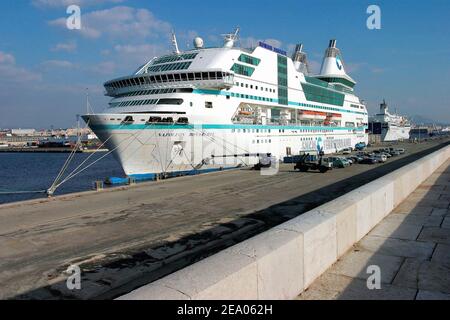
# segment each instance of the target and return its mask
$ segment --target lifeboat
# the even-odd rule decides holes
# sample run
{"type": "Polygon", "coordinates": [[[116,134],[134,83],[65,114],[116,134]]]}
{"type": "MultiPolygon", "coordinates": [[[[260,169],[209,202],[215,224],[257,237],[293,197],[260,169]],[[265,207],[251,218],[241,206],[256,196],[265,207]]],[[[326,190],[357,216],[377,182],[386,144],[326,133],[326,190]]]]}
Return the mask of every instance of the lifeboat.
{"type": "Polygon", "coordinates": [[[306,110],[300,110],[299,113],[299,118],[302,119],[322,120],[325,120],[327,116],[327,114],[323,112],[306,110]]]}
{"type": "Polygon", "coordinates": [[[240,112],[239,110],[239,115],[251,115],[252,113],[253,112],[242,110],[240,112]]]}
{"type": "Polygon", "coordinates": [[[330,113],[332,114],[328,114],[328,117],[329,121],[338,121],[342,120],[342,115],[340,114],[334,113],[330,113]]]}

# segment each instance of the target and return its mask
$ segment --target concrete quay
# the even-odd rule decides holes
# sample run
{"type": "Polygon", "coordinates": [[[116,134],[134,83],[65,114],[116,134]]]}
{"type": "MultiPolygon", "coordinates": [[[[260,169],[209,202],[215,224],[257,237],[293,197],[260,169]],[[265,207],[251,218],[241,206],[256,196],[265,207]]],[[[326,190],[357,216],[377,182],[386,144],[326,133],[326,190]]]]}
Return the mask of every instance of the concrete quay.
{"type": "Polygon", "coordinates": [[[301,300],[346,299],[396,299],[415,300],[441,299],[450,300],[450,160],[448,160],[426,180],[398,206],[387,217],[356,244],[329,269],[309,286],[310,287],[297,298],[301,300]],[[379,266],[381,278],[380,289],[368,290],[367,281],[372,272],[367,273],[368,267],[372,265],[379,266]]]}
{"type": "MultiPolygon", "coordinates": [[[[214,254],[225,255],[229,252],[223,250],[260,233],[283,223],[321,205],[329,203],[333,206],[333,200],[408,164],[415,164],[419,159],[448,145],[448,140],[437,140],[418,144],[398,144],[407,150],[407,154],[397,157],[382,165],[357,165],[345,169],[333,170],[325,174],[293,172],[292,165],[281,166],[280,172],[274,176],[262,176],[257,172],[246,169],[179,178],[98,192],[90,192],[4,205],[0,205],[0,298],[39,299],[75,299],[113,298],[127,293],[214,254]],[[67,276],[64,272],[71,263],[79,265],[82,272],[82,289],[78,291],[69,291],[64,283],[67,276]]],[[[259,235],[261,243],[270,243],[262,252],[271,252],[272,246],[285,246],[284,231],[277,242],[265,241],[266,233],[259,235]]],[[[343,254],[356,240],[351,238],[343,245],[339,243],[339,253],[343,254]]],[[[314,250],[314,238],[305,238],[304,249],[314,250]]],[[[335,260],[328,259],[318,271],[324,272],[335,260]]],[[[289,290],[283,297],[294,298],[300,291],[289,290]]],[[[303,277],[300,282],[290,281],[294,285],[303,286],[303,277]]],[[[357,235],[364,235],[370,230],[361,229],[357,235]]],[[[297,234],[296,230],[285,233],[289,237],[297,234]]],[[[316,275],[313,271],[307,280],[311,282],[316,275]]],[[[243,261],[235,261],[234,267],[242,266],[243,261]]],[[[281,258],[288,262],[293,258],[289,255],[281,258]]],[[[267,284],[267,292],[275,291],[267,284]]],[[[328,227],[319,229],[328,234],[328,227]]],[[[309,212],[305,217],[314,218],[309,212]]],[[[291,264],[283,263],[287,269],[291,264]]],[[[293,246],[301,245],[294,241],[293,246]]]]}
{"type": "MultiPolygon", "coordinates": [[[[118,299],[225,299],[293,299],[304,291],[311,292],[316,280],[343,256],[359,241],[373,229],[381,239],[392,231],[392,226],[377,225],[395,209],[402,210],[402,202],[450,158],[450,145],[375,180],[301,215],[194,264],[131,292],[118,299]]],[[[434,225],[440,222],[431,220],[423,224],[431,223],[431,227],[424,227],[423,239],[419,237],[420,225],[406,226],[402,232],[407,237],[417,236],[425,241],[441,236],[443,231],[438,231],[434,225]]],[[[420,263],[412,261],[405,265],[403,274],[410,286],[415,285],[414,270],[420,268],[420,263]]],[[[355,261],[361,264],[370,259],[363,254],[349,259],[342,269],[358,274],[358,269],[351,269],[356,265],[355,261]]],[[[433,204],[435,209],[448,210],[450,203],[445,193],[431,196],[439,197],[438,204],[433,204]]],[[[408,246],[393,242],[386,248],[406,254],[408,246]]],[[[381,281],[388,282],[393,276],[392,266],[384,268],[381,281]]],[[[428,251],[435,245],[431,244],[419,245],[423,252],[422,257],[432,254],[428,251]]],[[[442,273],[431,271],[426,273],[428,277],[440,277],[445,275],[446,269],[442,273]]],[[[427,294],[437,294],[427,285],[427,294]]],[[[401,263],[400,257],[391,257],[394,262],[401,263]]],[[[330,288],[338,287],[339,283],[330,283],[330,288]]],[[[446,259],[446,253],[440,253],[441,259],[446,259]]],[[[445,188],[448,184],[448,177],[444,185],[437,188],[445,188]]],[[[377,259],[374,263],[382,264],[383,259],[377,259]]],[[[413,259],[414,248],[409,248],[413,259]]],[[[389,299],[395,299],[395,294],[390,294],[389,299]]],[[[425,201],[430,207],[430,198],[425,201]]],[[[441,243],[445,245],[447,240],[443,239],[441,243]]],[[[445,252],[445,248],[441,248],[439,252],[445,252]]],[[[371,245],[376,248],[376,242],[371,245]]]]}

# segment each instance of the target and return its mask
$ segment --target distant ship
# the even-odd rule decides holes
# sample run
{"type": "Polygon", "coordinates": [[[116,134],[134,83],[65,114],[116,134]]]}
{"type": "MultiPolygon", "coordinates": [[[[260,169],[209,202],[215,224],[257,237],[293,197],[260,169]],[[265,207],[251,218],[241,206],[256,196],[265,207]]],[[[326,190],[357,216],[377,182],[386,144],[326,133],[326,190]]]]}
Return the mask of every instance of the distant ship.
{"type": "Polygon", "coordinates": [[[409,121],[406,117],[396,114],[390,113],[388,109],[388,105],[386,103],[384,99],[380,106],[380,113],[369,117],[369,132],[376,135],[381,135],[381,141],[395,141],[409,139],[411,129],[411,125],[409,121]]]}
{"type": "Polygon", "coordinates": [[[121,164],[126,174],[135,177],[150,177],[156,174],[219,169],[253,164],[258,161],[258,155],[265,154],[281,159],[287,155],[293,155],[306,150],[319,150],[329,154],[368,141],[368,116],[366,107],[353,90],[356,82],[346,74],[340,50],[336,46],[336,41],[332,40],[326,50],[320,74],[315,76],[309,75],[306,58],[302,45],[298,45],[291,60],[283,50],[262,42],[250,49],[234,47],[239,30],[232,34],[226,34],[222,47],[205,47],[201,38],[194,38],[194,50],[180,52],[175,35],[173,35],[174,53],[153,58],[134,74],[105,82],[106,95],[113,98],[104,113],[83,115],[84,119],[95,133],[114,154],[121,164]]]}

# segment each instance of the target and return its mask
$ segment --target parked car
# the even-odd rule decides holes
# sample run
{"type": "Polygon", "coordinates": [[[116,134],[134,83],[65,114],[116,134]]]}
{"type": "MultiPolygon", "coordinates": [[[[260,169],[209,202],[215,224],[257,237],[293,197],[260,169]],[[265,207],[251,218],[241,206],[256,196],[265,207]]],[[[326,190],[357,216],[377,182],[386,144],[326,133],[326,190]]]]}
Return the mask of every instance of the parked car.
{"type": "Polygon", "coordinates": [[[345,155],[351,154],[352,150],[351,148],[346,148],[342,150],[342,153],[345,155]]]}
{"type": "Polygon", "coordinates": [[[405,149],[401,148],[397,148],[399,149],[395,149],[399,152],[401,153],[399,154],[404,154],[405,153],[405,149]]]}
{"type": "Polygon", "coordinates": [[[364,142],[360,142],[362,143],[358,143],[355,145],[355,149],[357,150],[361,150],[360,151],[365,149],[367,146],[364,142]]]}
{"type": "Polygon", "coordinates": [[[394,150],[389,153],[393,156],[397,156],[401,154],[398,150],[394,150]]]}
{"type": "Polygon", "coordinates": [[[378,162],[383,163],[387,161],[387,157],[384,155],[380,153],[379,154],[375,154],[375,156],[373,158],[378,161],[378,162]]]}
{"type": "Polygon", "coordinates": [[[344,168],[349,166],[350,165],[348,161],[346,161],[342,158],[338,157],[329,157],[329,160],[332,161],[333,165],[333,167],[338,168],[344,168]]]}
{"type": "Polygon", "coordinates": [[[365,158],[359,163],[364,164],[375,164],[379,162],[374,158],[368,157],[367,157],[365,158]]]}
{"type": "Polygon", "coordinates": [[[363,161],[363,157],[357,156],[358,155],[353,155],[349,158],[352,159],[354,164],[357,163],[359,163],[362,159],[363,161]]]}
{"type": "Polygon", "coordinates": [[[345,166],[350,166],[353,164],[345,157],[339,157],[341,160],[342,161],[348,165],[345,166]]]}

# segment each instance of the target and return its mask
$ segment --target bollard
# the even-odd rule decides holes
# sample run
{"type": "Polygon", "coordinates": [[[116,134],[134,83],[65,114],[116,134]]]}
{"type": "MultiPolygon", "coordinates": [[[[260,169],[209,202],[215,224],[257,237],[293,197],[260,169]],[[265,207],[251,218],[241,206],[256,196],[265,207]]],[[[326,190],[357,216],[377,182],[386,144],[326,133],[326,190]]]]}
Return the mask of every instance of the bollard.
{"type": "Polygon", "coordinates": [[[103,181],[95,181],[94,184],[94,189],[97,191],[103,190],[104,188],[103,181]]]}

